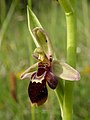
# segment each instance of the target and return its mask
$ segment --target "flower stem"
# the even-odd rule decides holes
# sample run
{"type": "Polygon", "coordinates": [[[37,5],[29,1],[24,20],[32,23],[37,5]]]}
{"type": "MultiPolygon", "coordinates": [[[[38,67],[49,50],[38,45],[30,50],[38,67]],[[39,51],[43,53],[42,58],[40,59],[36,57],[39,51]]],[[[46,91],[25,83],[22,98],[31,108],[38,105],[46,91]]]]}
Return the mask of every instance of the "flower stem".
{"type": "MultiPolygon", "coordinates": [[[[74,11],[71,5],[70,1],[64,0],[59,0],[60,3],[64,10],[66,16],[67,32],[67,60],[68,64],[69,64],[75,68],[76,62],[76,20],[74,11]]],[[[73,91],[74,83],[72,82],[65,81],[64,95],[63,102],[63,118],[61,119],[66,120],[72,120],[72,117],[73,113],[72,115],[73,107],[73,91]]]]}
{"type": "Polygon", "coordinates": [[[61,110],[61,117],[63,117],[63,97],[64,93],[63,89],[64,89],[63,85],[63,81],[61,79],[59,80],[58,78],[58,85],[55,91],[59,104],[59,106],[61,110]]]}

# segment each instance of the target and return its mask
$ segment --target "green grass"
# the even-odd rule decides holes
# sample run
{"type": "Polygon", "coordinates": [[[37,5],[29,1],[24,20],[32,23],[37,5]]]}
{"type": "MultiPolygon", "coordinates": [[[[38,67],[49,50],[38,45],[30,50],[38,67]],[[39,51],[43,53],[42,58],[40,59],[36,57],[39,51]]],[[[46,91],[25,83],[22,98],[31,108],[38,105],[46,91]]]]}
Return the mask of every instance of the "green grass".
{"type": "MultiPolygon", "coordinates": [[[[27,90],[29,82],[29,80],[24,80],[22,81],[17,77],[17,95],[18,103],[15,102],[12,97],[10,93],[10,88],[9,75],[12,70],[16,76],[19,73],[23,70],[24,70],[28,67],[30,62],[33,58],[29,56],[30,50],[29,46],[30,47],[29,43],[30,37],[27,25],[26,12],[27,11],[23,12],[18,7],[14,14],[7,29],[6,33],[2,42],[2,45],[0,49],[0,120],[31,120],[31,106],[28,95],[27,90]]],[[[79,49],[79,51],[77,55],[77,70],[78,70],[83,73],[81,75],[81,80],[75,84],[74,101],[74,120],[89,120],[90,116],[89,112],[90,110],[90,95],[89,91],[90,81],[90,71],[85,71],[86,66],[90,69],[89,45],[88,47],[86,43],[90,44],[90,40],[86,38],[86,33],[84,32],[86,28],[84,21],[81,0],[78,3],[78,0],[76,4],[77,18],[77,45],[79,49]]],[[[33,3],[34,5],[33,10],[38,17],[41,23],[45,29],[48,33],[51,39],[58,58],[66,61],[66,28],[65,17],[63,12],[59,5],[54,2],[49,1],[49,3],[44,1],[37,3],[37,5],[33,3]]],[[[39,110],[35,106],[35,119],[39,120],[40,117],[41,119],[42,120],[60,120],[60,111],[58,102],[55,94],[54,91],[49,88],[48,87],[49,94],[48,101],[42,106],[41,106],[39,110]]],[[[88,4],[88,9],[90,12],[90,8],[88,4]]],[[[90,17],[90,13],[89,11],[89,16],[87,17],[90,17]]]]}

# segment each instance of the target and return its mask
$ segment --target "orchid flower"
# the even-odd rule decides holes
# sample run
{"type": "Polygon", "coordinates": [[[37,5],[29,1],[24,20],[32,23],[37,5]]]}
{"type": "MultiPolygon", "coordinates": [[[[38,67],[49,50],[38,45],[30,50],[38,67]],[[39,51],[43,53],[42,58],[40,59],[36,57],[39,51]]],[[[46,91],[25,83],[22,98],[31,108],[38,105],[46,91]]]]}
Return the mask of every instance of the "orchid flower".
{"type": "Polygon", "coordinates": [[[37,19],[31,10],[28,7],[28,24],[30,33],[36,45],[36,47],[33,53],[33,57],[38,61],[36,63],[24,71],[21,75],[21,80],[25,79],[26,78],[30,80],[30,83],[28,89],[28,93],[32,104],[41,105],[47,100],[48,96],[47,84],[51,89],[55,89],[57,87],[59,78],[61,78],[65,80],[74,81],[78,81],[80,79],[80,75],[79,72],[66,63],[63,63],[59,61],[61,60],[57,60],[55,54],[50,40],[47,34],[38,21],[39,27],[38,25],[32,29],[31,28],[30,19],[30,15],[31,13],[33,17],[34,15],[34,20],[36,19],[37,22],[37,19]]]}

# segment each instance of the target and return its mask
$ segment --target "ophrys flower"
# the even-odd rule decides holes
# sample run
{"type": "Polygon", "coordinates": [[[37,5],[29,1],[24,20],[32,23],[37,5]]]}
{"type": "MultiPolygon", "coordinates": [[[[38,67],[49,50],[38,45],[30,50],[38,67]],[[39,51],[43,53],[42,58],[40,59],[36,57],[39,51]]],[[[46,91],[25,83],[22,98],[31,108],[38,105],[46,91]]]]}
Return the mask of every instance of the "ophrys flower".
{"type": "Polygon", "coordinates": [[[54,52],[52,52],[52,48],[47,34],[44,30],[43,28],[38,27],[33,29],[33,34],[37,40],[39,43],[40,41],[41,46],[36,48],[33,53],[33,57],[39,62],[36,63],[25,71],[21,76],[21,79],[29,78],[30,80],[29,89],[28,87],[28,92],[30,99],[33,104],[41,105],[42,104],[47,100],[48,95],[47,86],[46,88],[46,83],[48,84],[51,89],[55,89],[57,87],[58,81],[58,77],[62,78],[63,79],[72,81],[81,79],[80,78],[80,75],[78,71],[77,71],[69,65],[65,63],[61,63],[59,60],[55,59],[54,52]]]}

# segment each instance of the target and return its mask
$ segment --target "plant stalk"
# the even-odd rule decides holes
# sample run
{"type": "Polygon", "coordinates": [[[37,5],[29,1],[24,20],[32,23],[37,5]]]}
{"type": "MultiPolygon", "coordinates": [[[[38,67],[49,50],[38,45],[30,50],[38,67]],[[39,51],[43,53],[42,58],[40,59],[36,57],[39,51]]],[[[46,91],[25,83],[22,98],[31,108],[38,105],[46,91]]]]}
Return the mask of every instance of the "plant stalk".
{"type": "MultiPolygon", "coordinates": [[[[63,0],[59,0],[59,1],[61,5],[64,10],[66,16],[67,32],[67,63],[73,67],[75,68],[76,64],[76,19],[74,11],[71,5],[73,5],[69,2],[71,1],[63,0]]],[[[71,82],[65,81],[64,95],[63,102],[63,114],[62,112],[63,116],[62,119],[65,120],[72,120],[73,116],[73,94],[74,82],[71,82]]]]}
{"type": "Polygon", "coordinates": [[[61,117],[63,117],[63,97],[64,93],[63,89],[64,89],[63,85],[63,81],[60,79],[58,79],[58,85],[56,89],[55,90],[56,95],[59,103],[59,106],[61,110],[61,117]]]}
{"type": "MultiPolygon", "coordinates": [[[[34,62],[32,59],[33,45],[34,47],[32,40],[31,35],[30,38],[28,42],[29,48],[29,52],[30,56],[29,54],[30,58],[29,57],[30,60],[30,64],[31,66],[34,62]]],[[[35,106],[31,106],[31,119],[34,120],[35,120],[35,106]]],[[[28,5],[31,9],[32,5],[31,3],[33,2],[30,0],[26,1],[28,2],[28,5]]]]}
{"type": "MultiPolygon", "coordinates": [[[[33,46],[34,46],[32,40],[31,36],[29,36],[30,39],[28,41],[29,53],[30,58],[29,56],[30,65],[32,65],[34,62],[32,58],[33,46]]],[[[35,120],[35,106],[31,106],[31,119],[34,120],[35,120]]]]}

